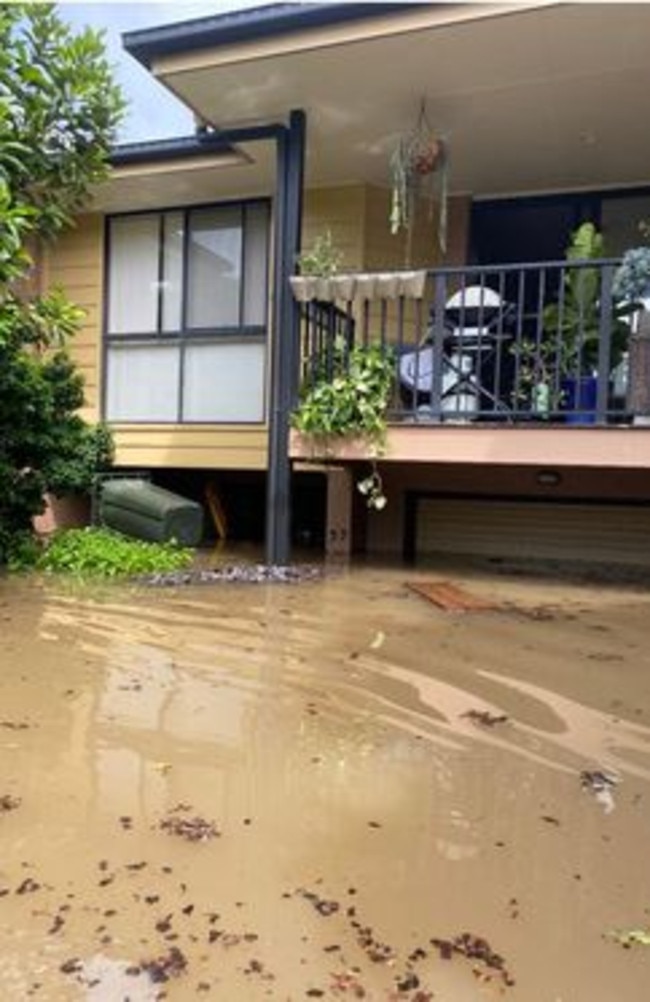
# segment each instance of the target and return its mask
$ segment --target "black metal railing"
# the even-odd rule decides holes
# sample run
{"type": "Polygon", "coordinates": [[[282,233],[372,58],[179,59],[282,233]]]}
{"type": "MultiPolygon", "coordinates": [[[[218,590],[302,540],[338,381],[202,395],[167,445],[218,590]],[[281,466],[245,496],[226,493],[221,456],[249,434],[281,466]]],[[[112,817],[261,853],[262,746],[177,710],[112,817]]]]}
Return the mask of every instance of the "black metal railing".
{"type": "Polygon", "coordinates": [[[395,387],[389,415],[391,421],[431,422],[550,423],[581,425],[623,423],[630,417],[625,398],[628,378],[626,343],[631,330],[631,307],[614,299],[612,288],[617,259],[593,261],[565,261],[483,267],[445,268],[427,272],[424,297],[396,296],[394,283],[378,277],[372,298],[355,297],[346,302],[312,301],[301,306],[303,384],[331,376],[337,346],[378,344],[395,359],[395,387]]]}

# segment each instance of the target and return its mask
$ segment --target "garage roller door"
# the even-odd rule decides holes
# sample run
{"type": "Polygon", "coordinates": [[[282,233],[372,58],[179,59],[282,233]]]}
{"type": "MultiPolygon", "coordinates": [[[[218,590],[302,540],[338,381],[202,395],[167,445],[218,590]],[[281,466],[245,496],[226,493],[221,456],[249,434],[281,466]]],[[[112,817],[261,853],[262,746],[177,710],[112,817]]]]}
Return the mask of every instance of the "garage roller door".
{"type": "Polygon", "coordinates": [[[482,556],[601,561],[650,567],[650,506],[640,506],[601,504],[594,505],[522,501],[420,498],[417,505],[416,524],[416,551],[417,555],[431,553],[468,554],[482,556]]]}

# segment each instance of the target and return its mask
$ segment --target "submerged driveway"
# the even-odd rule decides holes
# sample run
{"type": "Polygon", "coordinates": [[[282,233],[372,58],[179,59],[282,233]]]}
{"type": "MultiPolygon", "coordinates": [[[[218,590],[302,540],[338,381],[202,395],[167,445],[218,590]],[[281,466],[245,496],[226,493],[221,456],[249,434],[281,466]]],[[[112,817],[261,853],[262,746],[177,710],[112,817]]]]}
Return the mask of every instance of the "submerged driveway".
{"type": "Polygon", "coordinates": [[[650,949],[637,934],[623,947],[620,934],[650,928],[650,889],[646,861],[650,827],[650,595],[640,590],[599,589],[515,578],[447,575],[446,579],[497,605],[495,611],[444,612],[406,588],[404,581],[441,575],[358,568],[346,574],[296,585],[221,584],[165,590],[118,585],[92,588],[0,580],[0,999],[94,1000],[215,999],[225,1002],[296,1001],[310,998],[465,1002],[503,998],[523,1002],[643,1002],[650,983],[650,949]]]}

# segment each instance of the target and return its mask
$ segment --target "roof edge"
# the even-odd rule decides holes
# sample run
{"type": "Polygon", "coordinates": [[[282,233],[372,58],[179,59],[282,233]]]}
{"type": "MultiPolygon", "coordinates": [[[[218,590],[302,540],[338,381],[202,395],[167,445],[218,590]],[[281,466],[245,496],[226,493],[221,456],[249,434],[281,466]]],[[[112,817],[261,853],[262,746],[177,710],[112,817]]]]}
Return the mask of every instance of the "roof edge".
{"type": "Polygon", "coordinates": [[[280,3],[230,12],[159,27],[124,33],[122,37],[123,48],[149,70],[157,57],[194,51],[287,34],[303,30],[379,17],[399,15],[409,10],[440,5],[431,3],[403,2],[375,3],[280,3]]]}
{"type": "Polygon", "coordinates": [[[190,157],[237,153],[236,149],[226,140],[212,133],[198,134],[159,140],[119,144],[113,147],[109,155],[109,162],[113,167],[178,160],[190,157]]]}

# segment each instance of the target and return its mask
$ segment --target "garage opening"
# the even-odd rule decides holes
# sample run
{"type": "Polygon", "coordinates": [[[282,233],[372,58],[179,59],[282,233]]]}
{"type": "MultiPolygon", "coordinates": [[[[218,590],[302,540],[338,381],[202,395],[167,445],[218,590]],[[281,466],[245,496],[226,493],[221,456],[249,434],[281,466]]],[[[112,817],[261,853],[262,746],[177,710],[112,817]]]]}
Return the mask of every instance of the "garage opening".
{"type": "Polygon", "coordinates": [[[407,496],[404,555],[410,560],[437,554],[524,560],[543,560],[616,564],[650,568],[650,503],[606,503],[582,501],[551,501],[547,499],[475,498],[411,494],[407,496]]]}

